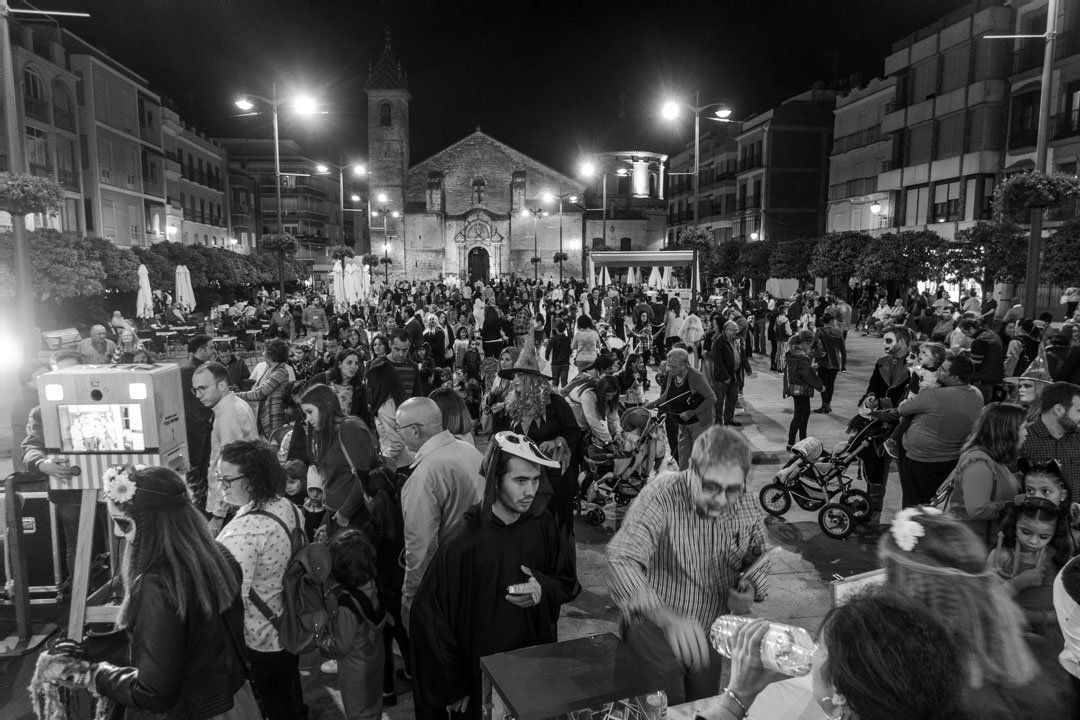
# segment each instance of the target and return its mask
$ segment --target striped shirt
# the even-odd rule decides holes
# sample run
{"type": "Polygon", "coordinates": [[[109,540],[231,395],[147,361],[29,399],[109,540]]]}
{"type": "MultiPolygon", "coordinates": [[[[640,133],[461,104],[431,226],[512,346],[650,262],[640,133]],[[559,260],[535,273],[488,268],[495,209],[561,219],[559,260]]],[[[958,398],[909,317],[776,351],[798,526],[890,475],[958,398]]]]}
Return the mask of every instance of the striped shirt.
{"type": "MultiPolygon", "coordinates": [[[[613,537],[607,548],[610,593],[626,618],[650,617],[661,608],[695,619],[705,628],[727,611],[727,592],[736,585],[741,570],[765,550],[760,516],[753,497],[748,491],[714,519],[698,513],[694,504],[687,471],[661,475],[646,486],[629,508],[622,527],[613,537]]],[[[756,588],[755,601],[763,600],[768,591],[766,579],[769,566],[767,562],[749,578],[756,588]]]]}

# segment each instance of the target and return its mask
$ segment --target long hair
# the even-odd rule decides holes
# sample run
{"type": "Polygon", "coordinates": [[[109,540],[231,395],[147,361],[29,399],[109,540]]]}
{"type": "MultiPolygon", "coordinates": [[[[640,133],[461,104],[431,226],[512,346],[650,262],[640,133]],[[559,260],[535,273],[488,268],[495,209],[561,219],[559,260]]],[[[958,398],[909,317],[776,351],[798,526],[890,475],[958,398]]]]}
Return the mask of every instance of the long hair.
{"type": "Polygon", "coordinates": [[[391,541],[400,538],[403,532],[403,522],[400,504],[400,490],[401,484],[395,471],[385,466],[381,466],[366,473],[361,473],[359,476],[367,507],[369,519],[367,530],[374,541],[391,541]]]}
{"type": "Polygon", "coordinates": [[[240,591],[240,577],[221,548],[211,536],[205,519],[192,503],[185,482],[170,468],[151,467],[141,470],[127,469],[137,488],[133,499],[122,507],[135,522],[135,535],[122,565],[122,576],[126,591],[118,622],[118,626],[126,626],[136,582],[152,573],[162,586],[165,596],[174,599],[179,617],[185,619],[193,614],[208,618],[221,614],[231,605],[240,591]]]}
{"type": "Polygon", "coordinates": [[[986,452],[996,463],[1009,464],[1015,460],[1018,448],[1019,431],[1026,418],[1026,410],[1021,406],[1009,403],[991,402],[983,408],[974,426],[963,445],[962,452],[977,448],[986,452]]]}
{"type": "Polygon", "coordinates": [[[398,374],[394,367],[387,360],[381,360],[373,363],[368,370],[367,379],[368,387],[372,390],[369,399],[369,407],[372,417],[377,416],[381,407],[389,398],[394,401],[395,406],[399,406],[408,397],[398,374]]]}
{"type": "Polygon", "coordinates": [[[585,389],[590,389],[594,392],[596,399],[596,406],[598,411],[602,418],[606,418],[609,413],[616,409],[618,401],[619,387],[618,381],[611,375],[603,374],[598,377],[588,380],[585,384],[585,389]],[[613,400],[609,400],[608,395],[614,392],[616,396],[613,400]]]}
{"type": "Polygon", "coordinates": [[[354,387],[361,384],[361,373],[359,367],[357,372],[348,383],[345,382],[344,377],[340,369],[341,364],[347,357],[352,356],[356,357],[358,362],[362,366],[362,360],[358,348],[346,348],[339,351],[335,358],[333,367],[327,373],[327,378],[332,382],[339,384],[348,384],[354,387]]]}
{"type": "Polygon", "coordinates": [[[925,608],[896,592],[878,588],[862,593],[830,611],[823,622],[820,635],[827,649],[828,658],[823,671],[826,680],[845,698],[853,713],[863,720],[942,720],[961,716],[964,681],[959,649],[946,627],[925,608]]]}
{"type": "Polygon", "coordinates": [[[1034,677],[1037,667],[1024,638],[1024,618],[995,572],[986,570],[986,549],[982,540],[965,524],[947,515],[916,514],[911,520],[922,527],[923,532],[910,552],[900,549],[890,531],[882,535],[878,548],[879,559],[886,574],[888,585],[928,608],[952,633],[960,649],[969,687],[978,688],[987,685],[1018,687],[1026,684],[1034,677]]]}
{"type": "Polygon", "coordinates": [[[467,405],[461,395],[451,388],[437,388],[427,396],[436,402],[441,412],[443,429],[448,431],[453,435],[464,435],[472,432],[473,428],[467,405]]]}
{"type": "Polygon", "coordinates": [[[316,384],[306,389],[301,399],[301,404],[313,405],[319,411],[318,427],[311,427],[308,433],[308,440],[312,446],[310,456],[320,470],[325,469],[325,463],[328,451],[337,440],[337,430],[340,425],[347,417],[341,407],[336,393],[328,385],[316,384]]]}
{"type": "Polygon", "coordinates": [[[1019,520],[1027,517],[1037,522],[1046,522],[1053,525],[1054,533],[1047,547],[1049,551],[1048,555],[1057,568],[1063,567],[1072,556],[1072,540],[1068,521],[1062,523],[1062,515],[1068,515],[1068,506],[1056,507],[1050,501],[1039,498],[1027,498],[1018,504],[1014,503],[1006,508],[1001,526],[1001,541],[1003,546],[1015,550],[1017,542],[1016,527],[1019,520]]]}

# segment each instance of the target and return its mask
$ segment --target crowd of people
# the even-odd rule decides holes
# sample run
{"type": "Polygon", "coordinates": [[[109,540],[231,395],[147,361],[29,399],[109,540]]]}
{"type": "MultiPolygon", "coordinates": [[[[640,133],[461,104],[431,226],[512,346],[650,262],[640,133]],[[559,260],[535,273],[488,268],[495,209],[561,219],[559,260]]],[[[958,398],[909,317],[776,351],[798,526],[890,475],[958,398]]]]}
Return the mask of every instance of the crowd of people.
{"type": "MultiPolygon", "coordinates": [[[[598,288],[510,279],[472,287],[436,282],[402,282],[347,308],[315,293],[282,298],[270,293],[212,311],[219,333],[242,327],[264,336],[260,361],[250,368],[229,338],[190,334],[181,368],[189,469],[183,479],[163,468],[127,469],[132,494],[108,498],[110,514],[132,549],[125,556],[126,601],[120,620],[131,636],[131,665],[95,664],[83,680],[88,688],[131,708],[201,720],[231,709],[235,718],[308,718],[297,656],[284,648],[277,630],[294,536],[328,544],[337,595],[358,626],[349,653],[319,668],[338,677],[348,720],[374,719],[396,702],[399,681],[412,681],[417,718],[483,715],[479,657],[556,640],[561,607],[579,594],[573,511],[590,497],[589,457],[627,445],[620,411],[637,406],[662,412],[667,448],[679,471],[656,476],[641,490],[607,549],[609,589],[623,616],[623,637],[663,685],[671,704],[718,694],[722,666],[704,631],[721,613],[746,613],[768,593],[769,566],[758,505],[747,487],[752,452],[736,418],[754,354],[766,358],[795,405],[787,446],[805,437],[811,413],[832,413],[836,376],[847,370],[849,331],[881,332],[885,354],[876,362],[851,430],[876,422],[883,429],[861,459],[876,522],[893,458],[898,463],[903,509],[879,541],[890,588],[834,610],[825,621],[815,665],[815,691],[842,717],[993,717],[999,707],[1027,708],[1016,717],[1072,717],[1077,697],[1057,659],[1080,678],[1076,495],[1080,490],[1080,393],[1080,316],[1055,329],[1047,320],[996,315],[985,303],[915,292],[872,313],[873,294],[864,291],[854,307],[837,293],[798,292],[789,298],[752,297],[727,284],[697,299],[640,287],[598,288]],[[405,666],[393,665],[395,642],[405,666]]],[[[152,362],[132,326],[117,315],[74,350],[53,354],[52,369],[79,363],[152,362]]],[[[722,708],[740,718],[772,677],[757,659],[765,627],[757,623],[740,629],[722,708]]],[[[23,370],[24,469],[54,476],[67,471],[45,454],[33,380],[46,366],[33,363],[23,370]]],[[[67,537],[75,537],[78,504],[54,495],[67,537]]],[[[167,305],[162,322],[191,322],[180,310],[167,305]]]]}

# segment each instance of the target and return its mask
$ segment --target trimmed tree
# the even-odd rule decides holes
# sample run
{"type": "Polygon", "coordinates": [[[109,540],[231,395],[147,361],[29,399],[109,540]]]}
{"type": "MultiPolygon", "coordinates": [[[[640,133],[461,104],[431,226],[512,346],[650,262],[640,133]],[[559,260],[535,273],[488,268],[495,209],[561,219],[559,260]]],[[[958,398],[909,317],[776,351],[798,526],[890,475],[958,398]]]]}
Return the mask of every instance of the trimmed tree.
{"type": "Polygon", "coordinates": [[[979,222],[974,226],[958,231],[953,241],[945,246],[945,266],[949,279],[958,282],[973,279],[979,283],[984,295],[992,292],[995,282],[1019,282],[1025,278],[1028,241],[1024,233],[1016,225],[993,222],[979,222]]]}
{"type": "Polygon", "coordinates": [[[889,290],[890,297],[897,297],[918,280],[940,280],[944,278],[945,240],[930,230],[886,233],[877,237],[863,249],[858,262],[859,276],[885,284],[889,290]]]}
{"type": "Polygon", "coordinates": [[[873,239],[869,234],[855,231],[846,231],[837,233],[828,233],[819,238],[809,260],[807,270],[811,276],[832,279],[846,296],[849,279],[857,274],[859,259],[863,250],[873,239]]]}
{"type": "Polygon", "coordinates": [[[770,276],[770,258],[777,244],[774,240],[760,240],[742,243],[741,249],[735,267],[736,277],[741,281],[751,281],[763,286],[770,276]]]}
{"type": "Polygon", "coordinates": [[[1073,220],[1063,224],[1054,231],[1044,244],[1041,268],[1041,274],[1044,280],[1051,283],[1065,285],[1075,284],[1080,275],[1080,220],[1073,220]]]}
{"type": "Polygon", "coordinates": [[[258,251],[272,253],[276,256],[278,263],[278,269],[279,291],[281,298],[285,298],[285,256],[294,257],[299,249],[297,241],[289,234],[269,234],[263,236],[258,243],[258,251]]]}
{"type": "MultiPolygon", "coordinates": [[[[66,298],[99,295],[104,293],[107,273],[100,260],[88,253],[82,238],[76,234],[49,229],[40,229],[29,234],[27,240],[28,264],[36,301],[58,301],[66,298]]],[[[14,259],[14,238],[12,233],[4,233],[0,238],[0,261],[10,266],[14,259]]]]}
{"type": "Polygon", "coordinates": [[[790,240],[779,241],[770,255],[769,262],[771,277],[780,278],[790,278],[803,281],[811,278],[808,267],[817,242],[815,238],[798,238],[790,240]]]}

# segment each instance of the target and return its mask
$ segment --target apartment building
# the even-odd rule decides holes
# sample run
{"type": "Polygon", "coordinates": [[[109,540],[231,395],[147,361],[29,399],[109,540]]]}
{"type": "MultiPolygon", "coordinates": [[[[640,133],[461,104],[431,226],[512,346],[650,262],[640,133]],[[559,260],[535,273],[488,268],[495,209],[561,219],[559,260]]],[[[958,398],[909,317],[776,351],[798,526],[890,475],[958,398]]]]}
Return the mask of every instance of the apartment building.
{"type": "MultiPolygon", "coordinates": [[[[1050,120],[1047,150],[1047,169],[1077,174],[1080,157],[1080,7],[1076,3],[1060,2],[1050,87],[1050,120]]],[[[1004,162],[1004,171],[1008,173],[1034,168],[1042,70],[1045,46],[1041,39],[1024,39],[1013,41],[998,41],[1012,48],[1012,73],[1009,77],[1010,95],[1004,162]]],[[[1046,0],[1020,1],[1011,3],[1015,12],[1014,34],[1039,34],[1045,31],[1048,8],[1046,0]]],[[[1047,210],[1045,227],[1051,229],[1062,222],[1080,217],[1080,204],[1074,199],[1059,208],[1047,210]]]]}
{"type": "Polygon", "coordinates": [[[861,231],[868,232],[888,227],[893,209],[890,193],[878,189],[879,174],[893,157],[893,135],[881,133],[880,124],[885,112],[895,98],[895,78],[878,78],[836,97],[832,147],[829,163],[828,205],[826,227],[827,232],[861,231]]]}
{"type": "Polygon", "coordinates": [[[732,217],[733,237],[737,240],[773,239],[780,241],[820,235],[824,232],[830,149],[833,127],[834,91],[814,88],[785,101],[775,108],[744,122],[741,131],[736,137],[738,152],[735,207],[732,217]]]}
{"type": "Polygon", "coordinates": [[[881,133],[893,135],[893,154],[878,177],[878,190],[889,193],[887,225],[875,231],[930,229],[950,239],[958,230],[993,216],[991,206],[994,187],[1004,165],[1002,134],[1005,127],[1013,53],[1009,42],[981,38],[986,34],[1010,34],[1013,28],[1013,10],[994,0],[980,0],[947,15],[895,44],[884,64],[885,75],[895,81],[895,97],[881,121],[881,133]]]}
{"type": "Polygon", "coordinates": [[[71,69],[79,79],[76,87],[83,181],[85,232],[103,237],[123,246],[144,246],[167,239],[167,219],[165,185],[165,160],[162,136],[161,97],[150,89],[146,79],[69,32],[61,30],[60,41],[67,52],[71,69]]]}
{"type": "MultiPolygon", "coordinates": [[[[80,232],[84,231],[82,181],[79,163],[81,153],[76,96],[78,76],[69,69],[66,49],[60,44],[53,24],[28,24],[12,23],[10,27],[19,121],[22,132],[23,165],[26,172],[58,181],[64,192],[64,202],[59,212],[46,216],[36,214],[26,219],[30,229],[44,228],[80,232]]],[[[0,167],[9,169],[5,128],[0,133],[4,138],[0,167]]],[[[12,225],[11,215],[0,211],[0,231],[10,230],[12,225]]]]}
{"type": "Polygon", "coordinates": [[[258,247],[258,241],[261,235],[260,197],[258,180],[255,175],[239,168],[232,163],[227,163],[228,191],[227,201],[231,232],[241,246],[250,250],[258,247]]]}
{"type": "MultiPolygon", "coordinates": [[[[701,156],[698,192],[699,224],[702,229],[710,233],[713,240],[718,243],[733,239],[732,217],[736,207],[736,175],[738,168],[738,144],[735,138],[742,129],[742,123],[728,122],[714,125],[707,116],[702,118],[707,127],[702,130],[700,141],[701,156]]],[[[668,181],[668,215],[667,244],[673,243],[681,232],[694,225],[694,145],[691,139],[680,152],[672,156],[668,181]]]]}
{"type": "Polygon", "coordinates": [[[228,170],[224,149],[217,143],[183,121],[174,109],[164,106],[161,110],[162,120],[169,222],[167,232],[169,240],[182,242],[186,245],[197,244],[230,248],[235,251],[246,253],[253,249],[252,237],[235,236],[230,228],[230,215],[226,212],[228,192],[228,170]]]}
{"type": "Polygon", "coordinates": [[[280,140],[281,192],[282,222],[279,228],[275,184],[275,168],[273,140],[231,138],[218,140],[227,152],[230,174],[248,173],[255,178],[258,190],[259,235],[286,232],[297,239],[300,245],[297,259],[315,270],[330,267],[329,248],[343,243],[344,235],[340,180],[337,172],[319,172],[319,162],[306,156],[298,143],[288,139],[280,140]]]}
{"type": "MultiPolygon", "coordinates": [[[[591,209],[578,216],[581,205],[563,204],[567,237],[571,232],[571,215],[582,218],[582,236],[590,239],[588,249],[603,249],[629,251],[660,249],[664,246],[668,204],[664,197],[664,177],[667,155],[643,149],[605,151],[596,159],[597,173],[590,181],[578,202],[591,209]],[[606,189],[607,213],[602,210],[605,200],[606,189]]],[[[626,134],[625,148],[645,147],[644,141],[626,134]]],[[[557,202],[552,208],[552,216],[541,222],[541,226],[550,221],[559,222],[556,217],[557,202]]],[[[575,237],[570,250],[578,249],[574,230],[575,237]]],[[[613,143],[621,140],[607,138],[613,143]]]]}

